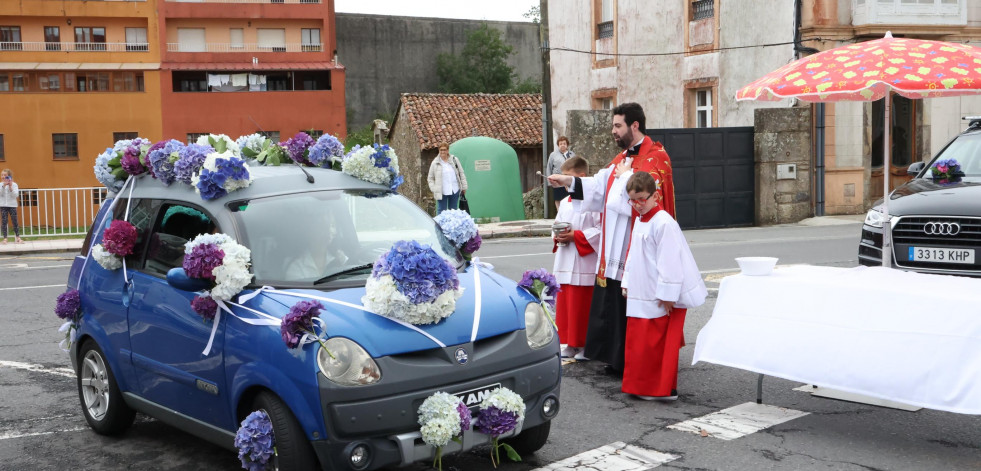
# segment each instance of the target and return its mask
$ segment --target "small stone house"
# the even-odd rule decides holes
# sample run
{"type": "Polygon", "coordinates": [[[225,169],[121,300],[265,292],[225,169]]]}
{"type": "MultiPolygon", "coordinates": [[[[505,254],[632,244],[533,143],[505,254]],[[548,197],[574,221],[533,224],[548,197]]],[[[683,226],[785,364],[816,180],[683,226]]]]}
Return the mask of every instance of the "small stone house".
{"type": "Polygon", "coordinates": [[[400,169],[406,181],[398,191],[425,209],[434,208],[433,197],[426,182],[430,164],[437,157],[439,143],[450,144],[465,137],[484,136],[498,139],[513,147],[518,156],[523,193],[540,185],[536,172],[543,170],[542,129],[542,94],[463,94],[407,93],[401,95],[397,110],[388,134],[389,143],[399,156],[400,169]]]}

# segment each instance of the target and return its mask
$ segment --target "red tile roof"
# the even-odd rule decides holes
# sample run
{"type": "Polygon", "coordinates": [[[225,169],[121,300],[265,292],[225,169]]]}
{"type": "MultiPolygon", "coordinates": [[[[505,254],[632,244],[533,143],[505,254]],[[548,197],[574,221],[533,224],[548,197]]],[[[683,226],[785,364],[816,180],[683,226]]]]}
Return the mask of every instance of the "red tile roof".
{"type": "MultiPolygon", "coordinates": [[[[399,106],[404,108],[410,125],[416,134],[422,150],[435,148],[442,142],[450,143],[463,138],[473,136],[485,136],[498,139],[514,147],[533,147],[542,145],[542,94],[452,94],[402,93],[399,106]]],[[[395,126],[394,122],[391,127],[394,132],[395,126]]],[[[400,113],[396,113],[397,120],[400,113]]]]}

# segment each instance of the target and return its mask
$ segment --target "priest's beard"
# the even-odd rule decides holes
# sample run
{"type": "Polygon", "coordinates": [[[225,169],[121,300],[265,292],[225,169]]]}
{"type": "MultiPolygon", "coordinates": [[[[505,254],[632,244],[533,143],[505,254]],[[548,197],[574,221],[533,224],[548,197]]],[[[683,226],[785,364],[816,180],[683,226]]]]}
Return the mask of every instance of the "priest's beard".
{"type": "Polygon", "coordinates": [[[614,136],[615,141],[618,146],[622,149],[627,149],[632,146],[634,142],[634,138],[633,134],[632,129],[627,129],[624,135],[618,137],[614,136]]]}

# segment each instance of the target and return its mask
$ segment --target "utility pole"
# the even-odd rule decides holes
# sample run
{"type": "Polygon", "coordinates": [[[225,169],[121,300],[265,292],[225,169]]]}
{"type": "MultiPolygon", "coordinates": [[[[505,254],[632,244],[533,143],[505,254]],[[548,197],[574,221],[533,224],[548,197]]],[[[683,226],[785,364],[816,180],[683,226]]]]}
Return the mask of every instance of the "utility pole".
{"type": "MultiPolygon", "coordinates": [[[[548,0],[540,0],[540,17],[539,24],[542,61],[542,91],[543,111],[542,115],[543,123],[543,145],[542,174],[546,173],[548,159],[552,146],[552,131],[550,77],[550,52],[548,28],[548,0]]],[[[549,197],[550,187],[547,182],[543,182],[543,218],[549,219],[549,197]]]]}

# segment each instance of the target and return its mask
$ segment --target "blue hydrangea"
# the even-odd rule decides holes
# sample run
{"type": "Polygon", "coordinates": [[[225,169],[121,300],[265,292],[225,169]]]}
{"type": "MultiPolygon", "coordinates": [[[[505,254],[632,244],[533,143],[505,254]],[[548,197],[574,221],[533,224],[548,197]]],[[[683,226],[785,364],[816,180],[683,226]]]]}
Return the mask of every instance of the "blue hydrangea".
{"type": "Polygon", "coordinates": [[[223,187],[227,179],[227,174],[222,172],[217,171],[213,172],[207,169],[203,169],[199,175],[197,186],[202,198],[206,200],[213,200],[227,195],[227,190],[223,187]]]}
{"type": "Polygon", "coordinates": [[[211,146],[196,144],[190,144],[179,151],[179,158],[174,164],[174,170],[176,179],[186,184],[192,184],[192,178],[202,167],[207,155],[215,151],[211,146]]]}
{"type": "Polygon", "coordinates": [[[94,171],[97,180],[113,192],[118,192],[122,187],[125,181],[114,176],[110,167],[110,161],[117,158],[117,155],[113,148],[107,148],[104,152],[97,157],[95,162],[94,171]]]}
{"type": "Polygon", "coordinates": [[[434,219],[440,227],[447,239],[451,241],[455,246],[460,247],[477,235],[477,227],[472,217],[466,211],[458,210],[446,210],[439,213],[434,219]]]}
{"type": "Polygon", "coordinates": [[[428,245],[422,245],[416,241],[398,241],[393,245],[392,249],[377,262],[373,270],[373,277],[378,278],[386,274],[391,275],[399,292],[406,296],[414,304],[431,302],[446,291],[459,288],[459,282],[456,271],[447,261],[440,256],[428,245]]]}
{"type": "Polygon", "coordinates": [[[179,157],[179,153],[185,146],[182,142],[172,139],[165,143],[163,147],[153,150],[147,155],[147,159],[152,169],[154,176],[163,183],[168,186],[176,180],[174,164],[179,157]]]}
{"type": "Polygon", "coordinates": [[[332,157],[344,157],[344,145],[336,137],[329,134],[323,134],[309,150],[307,158],[312,164],[323,167],[330,167],[331,163],[332,157]]]}
{"type": "Polygon", "coordinates": [[[239,451],[238,456],[244,469],[251,471],[262,471],[266,469],[269,461],[275,453],[274,435],[271,421],[266,411],[255,411],[243,420],[235,436],[234,444],[239,451]]]}

